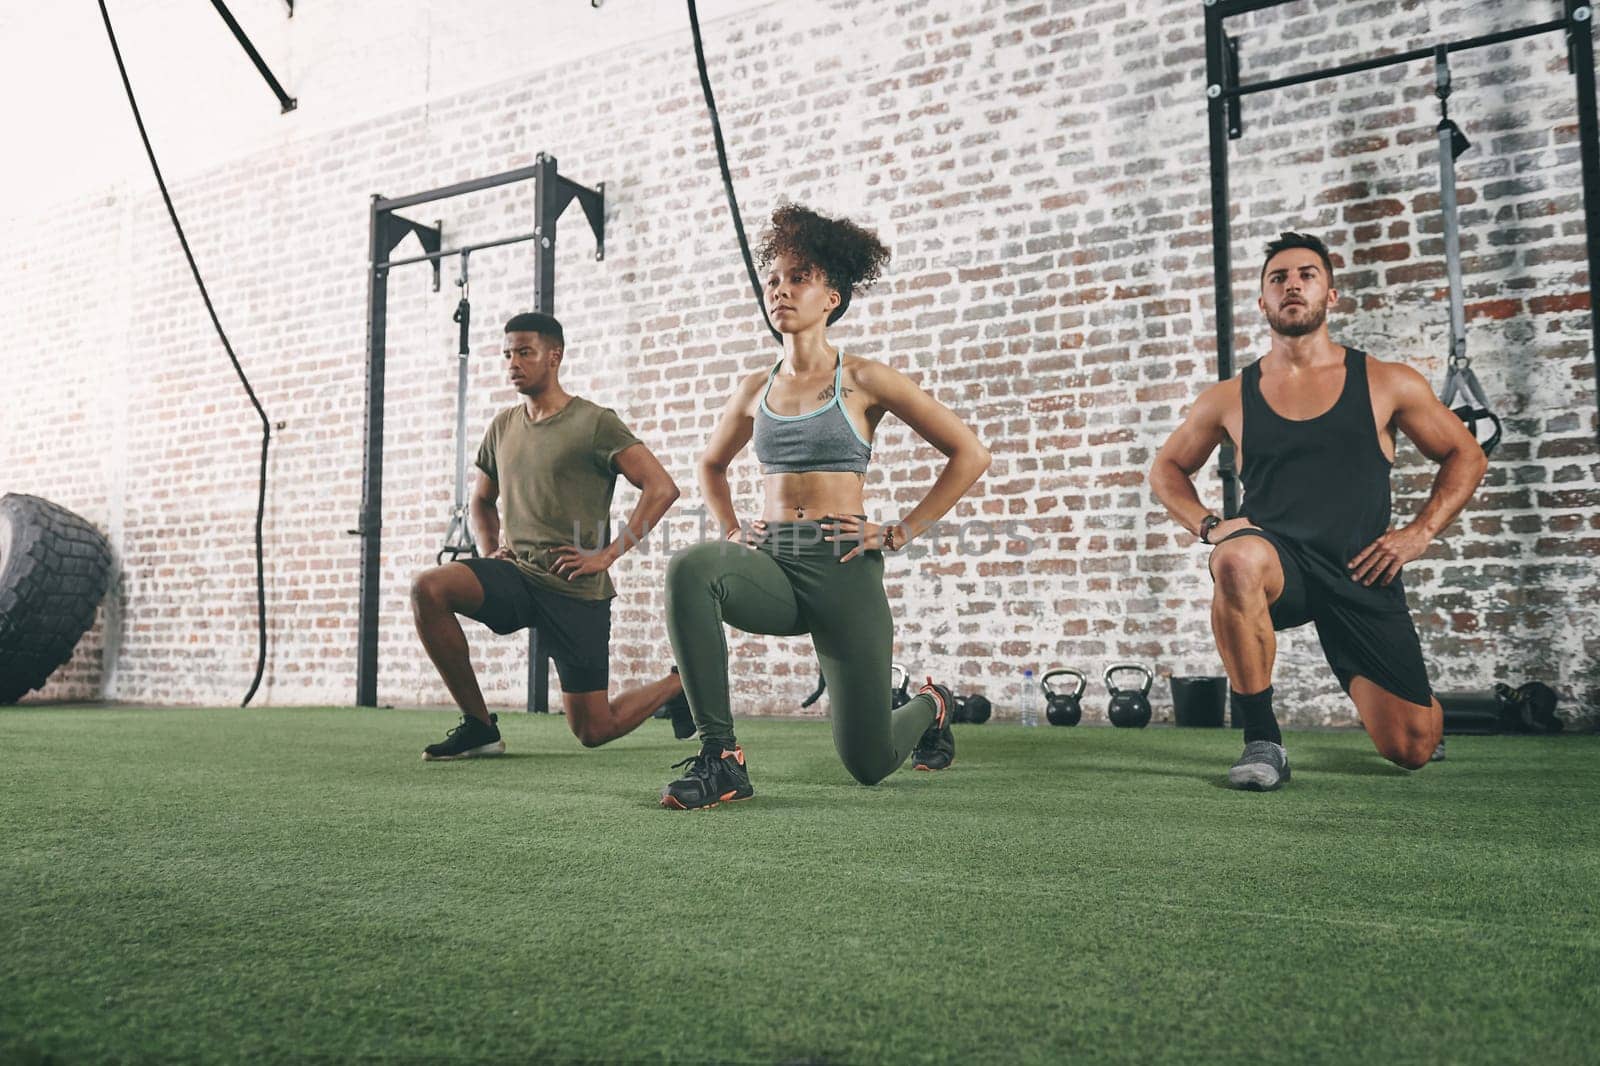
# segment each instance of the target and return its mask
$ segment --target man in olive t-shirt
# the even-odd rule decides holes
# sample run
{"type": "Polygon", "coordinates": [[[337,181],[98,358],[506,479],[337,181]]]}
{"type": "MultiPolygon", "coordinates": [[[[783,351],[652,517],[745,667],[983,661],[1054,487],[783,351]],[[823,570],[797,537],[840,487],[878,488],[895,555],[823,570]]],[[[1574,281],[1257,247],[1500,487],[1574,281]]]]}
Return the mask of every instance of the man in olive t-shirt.
{"type": "Polygon", "coordinates": [[[495,717],[487,712],[457,615],[469,616],[502,635],[536,625],[558,670],[569,727],[585,746],[597,746],[631,731],[663,705],[672,705],[675,733],[693,735],[693,726],[676,672],[644,686],[608,698],[610,601],[616,594],[607,569],[625,552],[642,541],[680,494],[664,467],[611,410],[565,392],[557,379],[565,347],[562,326],[551,316],[527,312],[507,322],[504,353],[508,377],[522,401],[493,418],[476,458],[478,472],[470,503],[472,530],[480,557],[453,562],[424,571],[412,583],[412,604],[418,635],[464,716],[443,742],[426,747],[423,759],[442,760],[504,753],[495,717]],[[641,491],[622,538],[611,539],[609,512],[618,473],[641,491]]]}

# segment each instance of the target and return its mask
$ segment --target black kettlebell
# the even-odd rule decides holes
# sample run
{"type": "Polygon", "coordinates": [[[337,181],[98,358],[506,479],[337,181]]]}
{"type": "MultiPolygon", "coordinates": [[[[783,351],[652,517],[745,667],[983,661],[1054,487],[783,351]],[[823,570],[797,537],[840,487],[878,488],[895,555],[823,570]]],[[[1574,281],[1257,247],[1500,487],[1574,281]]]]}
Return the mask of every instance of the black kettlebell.
{"type": "Polygon", "coordinates": [[[1124,728],[1143,728],[1150,722],[1152,714],[1148,696],[1153,683],[1153,673],[1144,666],[1134,663],[1120,663],[1108,666],[1103,676],[1111,697],[1108,709],[1108,717],[1114,726],[1124,728]],[[1121,689],[1112,682],[1113,675],[1125,671],[1143,674],[1143,685],[1137,689],[1121,689]]]}
{"type": "Polygon", "coordinates": [[[956,707],[953,713],[953,720],[958,723],[975,724],[982,724],[988,721],[992,714],[992,706],[989,700],[979,692],[968,695],[956,697],[956,707]]]}
{"type": "Polygon", "coordinates": [[[1087,686],[1087,681],[1084,673],[1068,668],[1060,668],[1046,672],[1040,680],[1040,687],[1047,700],[1046,718],[1052,726],[1074,726],[1081,720],[1082,712],[1080,701],[1087,686]],[[1075,690],[1069,693],[1055,691],[1050,684],[1051,678],[1070,676],[1076,680],[1075,690]]]}
{"type": "Polygon", "coordinates": [[[891,664],[891,678],[898,674],[898,682],[892,682],[891,695],[891,708],[897,708],[908,702],[911,697],[908,690],[909,682],[909,673],[905,667],[899,664],[891,664]]]}

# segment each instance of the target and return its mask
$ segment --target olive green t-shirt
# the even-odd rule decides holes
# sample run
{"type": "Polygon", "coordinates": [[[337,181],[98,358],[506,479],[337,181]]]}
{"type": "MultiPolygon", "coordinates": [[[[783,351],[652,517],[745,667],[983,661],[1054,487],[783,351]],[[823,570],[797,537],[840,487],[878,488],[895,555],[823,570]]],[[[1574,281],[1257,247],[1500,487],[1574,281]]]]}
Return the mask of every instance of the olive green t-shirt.
{"type": "Polygon", "coordinates": [[[476,466],[498,483],[502,542],[514,551],[518,567],[534,582],[561,594],[584,600],[603,600],[616,596],[608,571],[569,580],[548,570],[558,559],[554,549],[570,545],[594,551],[610,542],[609,514],[617,475],[616,455],[639,442],[612,410],[575,396],[562,410],[539,422],[531,420],[523,403],[503,411],[491,421],[476,458],[476,466]]]}

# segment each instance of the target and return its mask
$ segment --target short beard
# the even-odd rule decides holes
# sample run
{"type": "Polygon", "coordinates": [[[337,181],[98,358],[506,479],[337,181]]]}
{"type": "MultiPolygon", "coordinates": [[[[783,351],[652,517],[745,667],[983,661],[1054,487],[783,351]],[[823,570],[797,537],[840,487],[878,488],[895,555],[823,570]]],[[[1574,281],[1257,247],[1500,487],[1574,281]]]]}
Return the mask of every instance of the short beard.
{"type": "Polygon", "coordinates": [[[1302,321],[1289,321],[1286,316],[1276,316],[1269,312],[1267,318],[1272,331],[1282,336],[1293,338],[1308,335],[1317,331],[1326,323],[1326,306],[1315,308],[1310,316],[1302,321]]]}

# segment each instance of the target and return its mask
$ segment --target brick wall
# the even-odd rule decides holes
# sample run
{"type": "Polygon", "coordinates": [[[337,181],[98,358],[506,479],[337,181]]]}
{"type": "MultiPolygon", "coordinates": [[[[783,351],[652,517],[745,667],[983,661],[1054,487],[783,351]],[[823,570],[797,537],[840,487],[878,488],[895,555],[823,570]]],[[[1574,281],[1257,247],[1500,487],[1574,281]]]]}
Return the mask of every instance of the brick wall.
{"type": "MultiPolygon", "coordinates": [[[[1151,455],[1215,371],[1202,29],[1198,3],[863,1],[805,5],[727,4],[705,30],[741,202],[752,228],[783,197],[846,213],[876,226],[895,252],[887,278],[833,332],[844,348],[900,366],[973,423],[996,456],[989,475],[951,517],[1024,521],[1037,551],[922,554],[890,562],[899,660],[1003,700],[1020,667],[1144,660],[1166,673],[1216,673],[1203,554],[1164,515],[1142,482],[1151,455]]],[[[616,408],[686,488],[670,529],[679,544],[695,535],[693,460],[733,382],[775,354],[747,295],[686,34],[662,5],[610,0],[585,59],[439,95],[430,85],[469,85],[474,22],[428,22],[428,62],[389,110],[329,77],[325,96],[351,92],[350,122],[285,117],[207,153],[205,128],[163,119],[186,159],[172,186],[222,318],[274,422],[266,528],[270,662],[258,703],[348,703],[354,695],[360,494],[367,201],[524,165],[546,150],[576,182],[607,182],[607,256],[601,263],[576,209],[562,221],[555,306],[569,330],[568,389],[616,408]],[[628,17],[659,19],[660,35],[620,34],[628,17]]],[[[148,177],[122,159],[121,179],[59,200],[7,196],[18,265],[0,367],[15,416],[0,423],[5,489],[48,495],[109,529],[123,572],[94,632],[40,697],[224,704],[243,696],[255,657],[252,539],[259,426],[209,328],[148,177]]],[[[1467,514],[1407,575],[1436,686],[1455,690],[1538,676],[1558,686],[1570,710],[1599,704],[1595,415],[1574,99],[1559,41],[1542,37],[1456,57],[1454,113],[1476,145],[1460,166],[1471,341],[1480,377],[1507,417],[1507,439],[1467,514]]],[[[1282,227],[1321,230],[1339,252],[1345,296],[1334,335],[1440,378],[1447,335],[1429,68],[1420,63],[1250,99],[1232,153],[1239,365],[1266,350],[1253,299],[1259,246],[1282,227]]],[[[396,270],[390,289],[380,701],[399,705],[447,701],[410,628],[407,581],[438,550],[453,488],[454,266],[437,294],[422,266],[396,270]]],[[[1503,27],[1524,16],[1499,3],[1297,5],[1237,22],[1247,79],[1503,27]]],[[[513,398],[499,378],[497,322],[531,302],[525,247],[473,256],[474,354],[469,435],[513,398]]],[[[622,683],[660,673],[670,661],[660,617],[665,552],[650,549],[618,564],[613,672],[622,683]]],[[[807,642],[732,636],[739,709],[772,713],[793,709],[815,681],[807,642]]],[[[1279,702],[1296,723],[1353,722],[1308,629],[1280,643],[1279,702]]],[[[935,475],[938,454],[893,422],[880,431],[868,505],[879,518],[908,510],[935,475]]],[[[455,244],[528,229],[531,188],[509,187],[418,210],[455,244]]],[[[523,643],[471,634],[490,702],[522,704],[523,643]]],[[[1406,445],[1397,464],[1397,511],[1413,514],[1427,494],[1430,468],[1406,445]]],[[[334,28],[296,19],[276,40],[315,52],[334,28]]],[[[758,476],[748,453],[732,471],[736,497],[753,509],[758,476]]],[[[145,51],[141,81],[168,85],[145,51]]],[[[496,31],[538,33],[526,13],[496,31]]],[[[1158,717],[1171,714],[1164,682],[1154,690],[1158,717]]]]}

